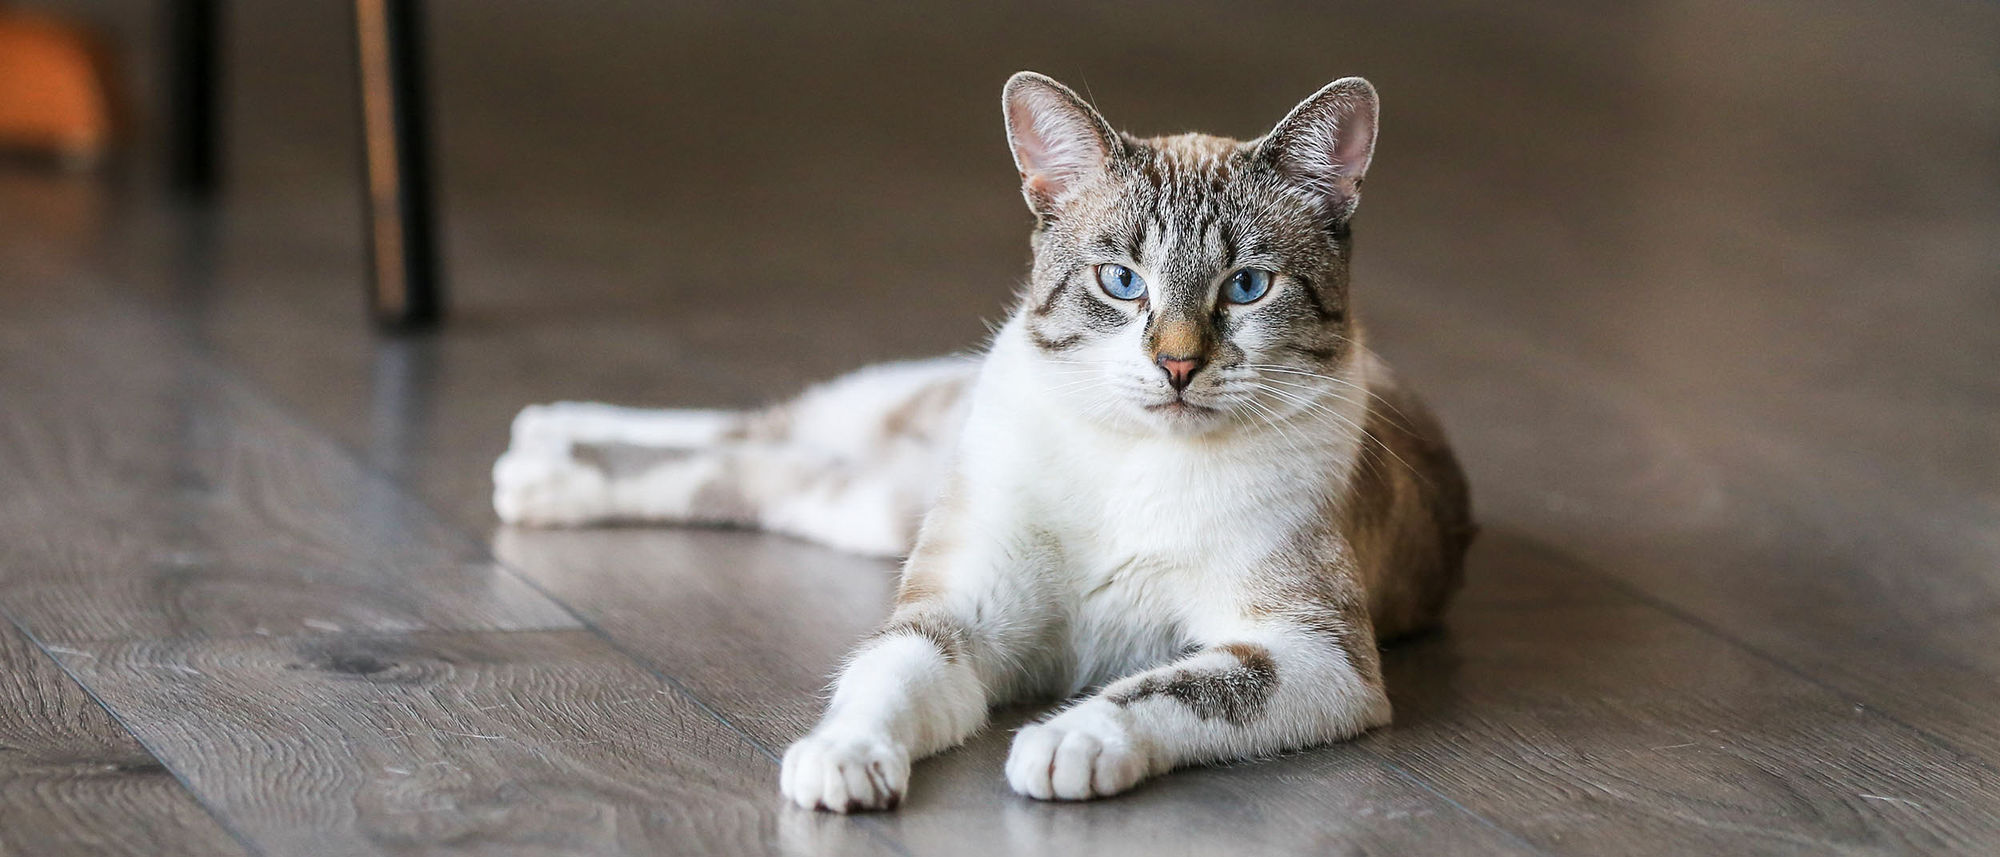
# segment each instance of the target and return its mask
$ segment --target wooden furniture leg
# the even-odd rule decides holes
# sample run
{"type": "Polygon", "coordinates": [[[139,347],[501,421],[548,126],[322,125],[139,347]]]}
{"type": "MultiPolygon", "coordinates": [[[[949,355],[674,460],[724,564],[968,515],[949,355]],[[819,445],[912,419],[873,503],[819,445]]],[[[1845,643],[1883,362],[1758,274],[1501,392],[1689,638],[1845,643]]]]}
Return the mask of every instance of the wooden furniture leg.
{"type": "Polygon", "coordinates": [[[434,326],[441,318],[443,307],[434,234],[422,60],[422,8],[418,0],[355,0],[370,264],[368,298],[374,320],[388,329],[418,329],[434,326]]]}

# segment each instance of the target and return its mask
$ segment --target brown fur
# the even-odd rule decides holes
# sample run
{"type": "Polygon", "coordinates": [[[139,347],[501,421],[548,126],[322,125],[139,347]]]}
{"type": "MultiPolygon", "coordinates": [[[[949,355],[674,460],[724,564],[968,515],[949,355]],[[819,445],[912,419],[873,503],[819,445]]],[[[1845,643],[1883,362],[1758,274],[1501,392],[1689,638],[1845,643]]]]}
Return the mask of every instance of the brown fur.
{"type": "Polygon", "coordinates": [[[1215,650],[1236,657],[1238,666],[1217,670],[1180,669],[1167,674],[1151,674],[1142,676],[1128,686],[1108,693],[1107,699],[1122,708],[1152,697],[1166,697],[1185,705],[1201,720],[1220,719],[1240,727],[1260,717],[1279,681],[1276,664],[1269,650],[1252,644],[1235,643],[1219,646],[1215,650]]]}
{"type": "Polygon", "coordinates": [[[1384,640],[1429,629],[1438,623],[1450,598],[1462,583],[1464,555],[1478,529],[1472,521],[1468,485],[1436,419],[1418,398],[1391,382],[1374,391],[1365,423],[1366,435],[1340,521],[1367,593],[1368,612],[1378,637],[1384,640]]]}
{"type": "Polygon", "coordinates": [[[909,611],[907,615],[901,611],[874,634],[877,639],[903,635],[910,635],[920,637],[932,643],[948,662],[956,662],[964,656],[968,641],[966,632],[957,622],[943,615],[929,611],[909,611]]]}

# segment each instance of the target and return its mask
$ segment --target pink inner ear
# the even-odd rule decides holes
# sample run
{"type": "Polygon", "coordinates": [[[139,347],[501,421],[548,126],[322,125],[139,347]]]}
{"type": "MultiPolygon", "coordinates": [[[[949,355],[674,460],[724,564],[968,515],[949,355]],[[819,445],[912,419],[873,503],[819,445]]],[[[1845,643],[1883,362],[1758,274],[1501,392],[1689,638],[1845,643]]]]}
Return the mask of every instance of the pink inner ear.
{"type": "Polygon", "coordinates": [[[1013,96],[1008,109],[1009,126],[1016,159],[1027,191],[1040,198],[1052,200],[1069,191],[1076,182],[1102,169],[1108,156],[1095,123],[1076,106],[1057,94],[1036,88],[1029,88],[1013,96]]]}
{"type": "Polygon", "coordinates": [[[1375,136],[1373,99],[1364,94],[1358,97],[1331,87],[1295,111],[1274,134],[1279,165],[1297,188],[1313,197],[1337,217],[1350,216],[1358,201],[1358,189],[1370,163],[1375,136]]]}
{"type": "Polygon", "coordinates": [[[1337,115],[1329,130],[1332,136],[1332,167],[1335,174],[1348,179],[1356,179],[1366,173],[1374,136],[1371,119],[1359,107],[1337,115]]]}

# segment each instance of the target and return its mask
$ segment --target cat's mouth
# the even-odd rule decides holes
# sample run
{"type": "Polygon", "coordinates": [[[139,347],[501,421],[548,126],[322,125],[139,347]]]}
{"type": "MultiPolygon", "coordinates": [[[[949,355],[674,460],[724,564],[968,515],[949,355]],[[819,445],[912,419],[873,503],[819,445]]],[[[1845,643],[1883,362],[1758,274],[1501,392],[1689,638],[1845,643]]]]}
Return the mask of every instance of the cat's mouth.
{"type": "Polygon", "coordinates": [[[1204,415],[1215,413],[1217,409],[1187,401],[1185,398],[1178,397],[1170,401],[1146,406],[1147,411],[1179,415],[1204,415]]]}

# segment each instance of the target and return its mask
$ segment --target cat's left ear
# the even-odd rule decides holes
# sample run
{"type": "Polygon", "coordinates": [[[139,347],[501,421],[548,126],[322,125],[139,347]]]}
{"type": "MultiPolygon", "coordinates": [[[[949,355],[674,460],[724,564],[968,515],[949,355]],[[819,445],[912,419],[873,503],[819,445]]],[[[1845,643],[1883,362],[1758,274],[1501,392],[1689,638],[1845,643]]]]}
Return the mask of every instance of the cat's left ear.
{"type": "Polygon", "coordinates": [[[1351,77],[1332,82],[1297,106],[1262,142],[1257,153],[1296,187],[1312,197],[1334,224],[1345,222],[1358,207],[1360,187],[1372,157],[1377,131],[1379,103],[1375,88],[1363,78],[1351,77]]]}
{"type": "Polygon", "coordinates": [[[1108,172],[1110,160],[1121,151],[1121,142],[1109,123],[1094,109],[1071,90],[1051,78],[1025,70],[1014,75],[1005,86],[1003,97],[1008,140],[1023,183],[1023,194],[1039,219],[1046,220],[1055,215],[1061,201],[1076,189],[1108,172]]]}

